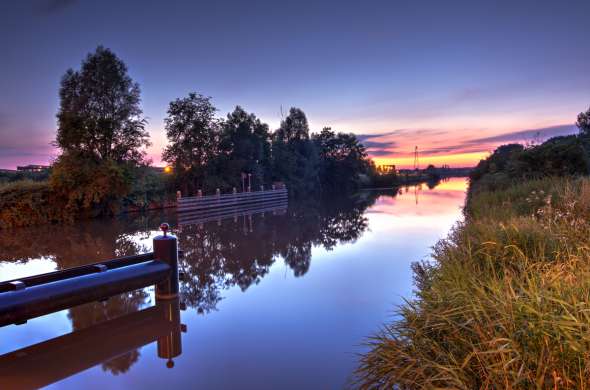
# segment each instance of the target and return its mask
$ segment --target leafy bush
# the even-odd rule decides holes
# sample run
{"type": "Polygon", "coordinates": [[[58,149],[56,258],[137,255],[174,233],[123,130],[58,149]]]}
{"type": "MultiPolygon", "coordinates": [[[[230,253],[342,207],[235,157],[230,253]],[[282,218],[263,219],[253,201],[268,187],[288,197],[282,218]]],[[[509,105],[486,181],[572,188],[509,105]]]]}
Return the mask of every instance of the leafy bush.
{"type": "Polygon", "coordinates": [[[588,156],[588,140],[581,136],[572,135],[570,136],[554,137],[541,144],[526,148],[518,144],[509,144],[498,147],[491,156],[480,162],[470,175],[470,193],[475,193],[479,191],[492,191],[505,188],[524,179],[536,179],[551,176],[566,176],[586,175],[590,173],[590,160],[588,156]]]}
{"type": "Polygon", "coordinates": [[[53,167],[53,172],[50,179],[51,188],[58,196],[66,199],[66,207],[71,214],[80,216],[114,214],[119,208],[121,199],[129,193],[132,179],[129,169],[125,169],[125,165],[117,164],[111,160],[100,160],[79,154],[65,153],[59,157],[53,167]]]}
{"type": "Polygon", "coordinates": [[[61,222],[72,219],[72,215],[64,208],[65,204],[64,200],[56,195],[51,189],[47,182],[22,181],[6,185],[0,186],[0,228],[4,229],[7,228],[55,222],[61,222]]]}

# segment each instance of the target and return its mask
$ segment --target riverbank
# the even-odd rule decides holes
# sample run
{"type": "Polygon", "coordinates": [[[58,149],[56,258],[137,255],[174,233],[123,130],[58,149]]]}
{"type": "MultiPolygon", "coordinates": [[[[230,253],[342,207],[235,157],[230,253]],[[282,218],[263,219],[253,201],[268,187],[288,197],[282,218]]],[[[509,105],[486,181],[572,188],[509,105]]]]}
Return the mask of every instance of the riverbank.
{"type": "Polygon", "coordinates": [[[368,388],[382,386],[386,387],[417,388],[447,387],[464,389],[485,388],[586,388],[590,372],[590,187],[590,179],[548,178],[521,182],[496,191],[478,191],[470,196],[465,221],[457,225],[448,238],[439,242],[433,249],[434,262],[414,265],[416,297],[400,307],[395,320],[370,341],[370,351],[363,357],[359,374],[361,384],[368,388]]]}

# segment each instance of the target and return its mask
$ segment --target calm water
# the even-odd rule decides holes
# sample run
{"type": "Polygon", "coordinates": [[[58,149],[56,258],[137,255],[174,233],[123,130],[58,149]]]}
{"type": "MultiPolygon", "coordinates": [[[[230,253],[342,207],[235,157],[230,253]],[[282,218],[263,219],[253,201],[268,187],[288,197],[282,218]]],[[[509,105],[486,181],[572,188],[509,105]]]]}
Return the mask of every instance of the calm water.
{"type": "MultiPolygon", "coordinates": [[[[379,329],[381,324],[391,318],[394,306],[412,294],[410,262],[427,257],[431,246],[460,219],[466,184],[464,179],[452,179],[432,189],[424,185],[395,192],[365,192],[353,199],[323,204],[289,204],[290,209],[179,227],[174,211],[102,221],[92,221],[64,227],[42,227],[11,232],[0,235],[0,281],[151,250],[151,239],[158,234],[157,227],[164,220],[170,222],[186,255],[180,264],[187,277],[182,283],[180,305],[173,307],[154,305],[153,287],[31,320],[23,325],[0,328],[0,368],[17,367],[12,372],[28,368],[37,383],[63,389],[162,388],[166,387],[217,389],[233,388],[262,389],[295,388],[337,389],[349,386],[364,339],[379,329]],[[179,314],[183,329],[180,346],[163,336],[155,324],[161,314],[171,315],[179,314]]],[[[6,388],[6,380],[0,377],[0,388],[6,388]]]]}

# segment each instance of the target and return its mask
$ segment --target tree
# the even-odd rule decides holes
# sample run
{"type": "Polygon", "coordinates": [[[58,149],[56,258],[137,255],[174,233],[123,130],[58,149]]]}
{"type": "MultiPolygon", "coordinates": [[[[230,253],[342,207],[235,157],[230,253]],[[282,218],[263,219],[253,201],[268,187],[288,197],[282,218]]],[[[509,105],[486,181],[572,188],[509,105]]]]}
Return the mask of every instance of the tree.
{"type": "Polygon", "coordinates": [[[582,112],[578,115],[576,125],[579,129],[580,130],[580,134],[584,136],[590,136],[590,107],[586,112],[582,112]]]}
{"type": "Polygon", "coordinates": [[[146,123],[140,105],[140,87],[128,76],[126,65],[111,51],[99,45],[95,52],[88,54],[79,71],[69,69],[62,78],[59,94],[60,98],[60,107],[57,115],[58,129],[55,144],[65,153],[75,152],[95,157],[101,160],[112,160],[118,162],[141,162],[146,155],[142,148],[149,146],[149,135],[145,128],[146,123]]]}
{"type": "Polygon", "coordinates": [[[279,141],[287,143],[293,141],[303,141],[309,139],[309,125],[305,114],[301,109],[292,107],[289,112],[289,115],[281,123],[280,127],[275,134],[275,138],[279,141]]]}
{"type": "Polygon", "coordinates": [[[284,180],[293,193],[303,193],[308,194],[319,190],[318,161],[317,151],[313,142],[309,141],[309,126],[305,115],[303,111],[297,108],[291,108],[288,116],[282,121],[279,129],[277,129],[273,135],[272,154],[272,167],[274,180],[284,180]]]}
{"type": "Polygon", "coordinates": [[[352,190],[358,187],[360,183],[360,174],[368,174],[370,166],[366,149],[358,140],[354,134],[339,133],[335,134],[330,127],[324,127],[321,133],[312,135],[312,139],[315,144],[319,154],[320,174],[320,180],[323,186],[330,190],[339,189],[347,191],[352,190]]]}
{"type": "Polygon", "coordinates": [[[228,114],[222,125],[219,145],[221,162],[220,172],[228,186],[238,187],[240,183],[240,176],[241,172],[254,174],[255,184],[263,184],[269,178],[270,160],[270,136],[268,125],[263,123],[253,114],[249,114],[238,105],[233,112],[228,114]]]}
{"type": "Polygon", "coordinates": [[[216,109],[211,102],[211,98],[192,92],[185,98],[175,100],[170,103],[168,111],[168,116],[165,120],[165,127],[169,144],[164,150],[162,156],[163,160],[173,165],[177,179],[183,183],[185,191],[195,186],[197,180],[204,182],[207,166],[218,154],[219,140],[219,122],[214,116],[216,109]]]}

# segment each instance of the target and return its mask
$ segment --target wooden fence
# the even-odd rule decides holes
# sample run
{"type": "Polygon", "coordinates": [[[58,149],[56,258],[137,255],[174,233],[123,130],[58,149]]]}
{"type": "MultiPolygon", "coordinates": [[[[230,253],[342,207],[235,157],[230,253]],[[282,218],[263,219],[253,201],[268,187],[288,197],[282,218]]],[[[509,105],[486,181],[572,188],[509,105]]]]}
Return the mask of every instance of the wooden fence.
{"type": "Polygon", "coordinates": [[[177,211],[184,214],[189,212],[194,213],[210,210],[219,210],[230,211],[232,208],[237,209],[254,208],[263,205],[268,205],[287,201],[288,195],[286,187],[275,189],[250,192],[235,192],[227,194],[220,194],[218,190],[216,195],[185,197],[179,197],[177,200],[177,211]]]}

